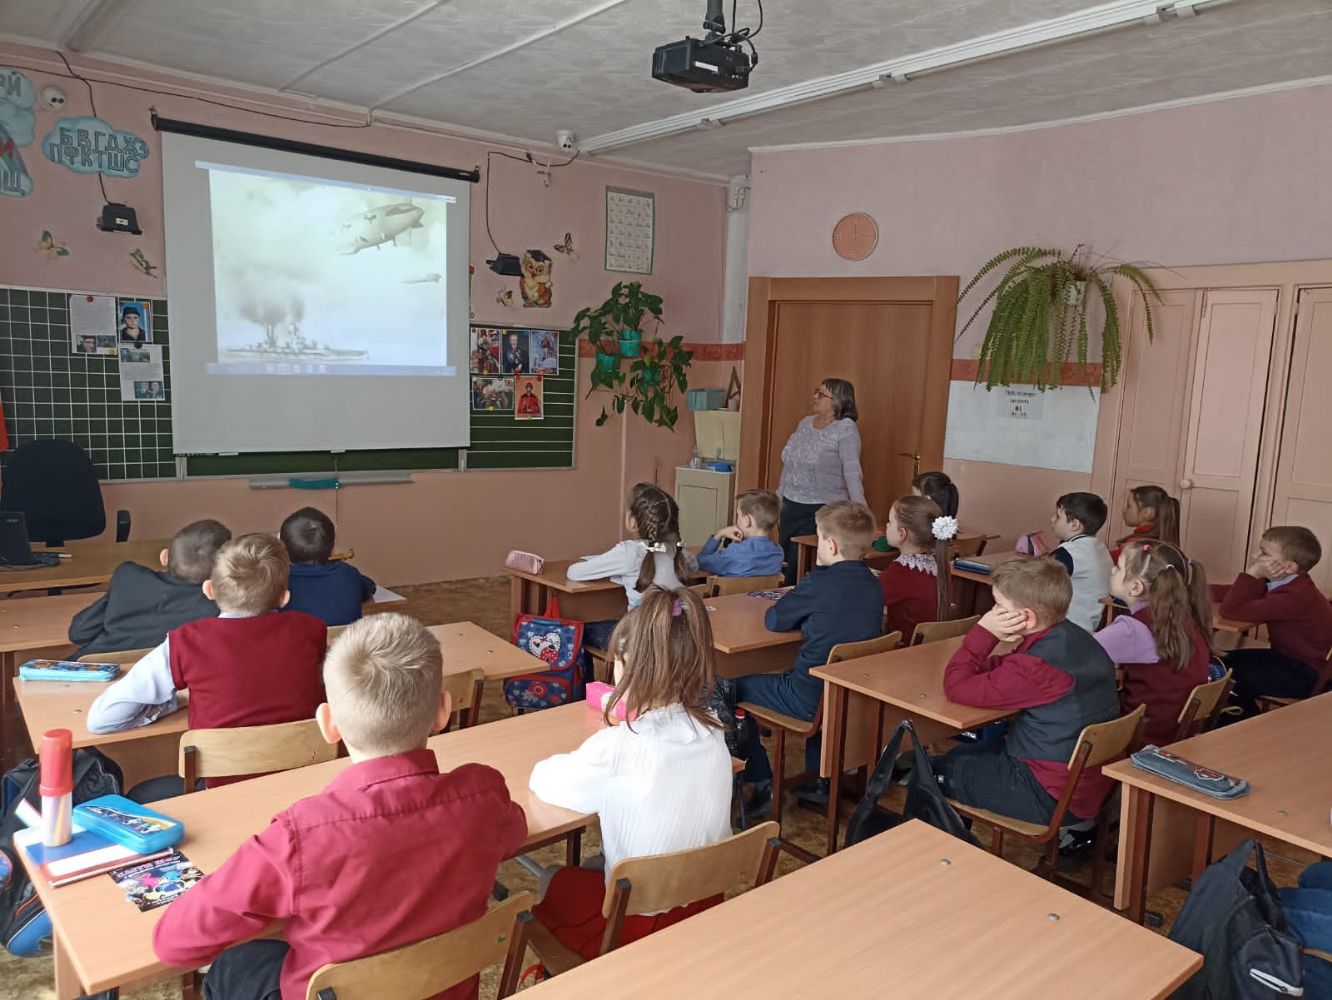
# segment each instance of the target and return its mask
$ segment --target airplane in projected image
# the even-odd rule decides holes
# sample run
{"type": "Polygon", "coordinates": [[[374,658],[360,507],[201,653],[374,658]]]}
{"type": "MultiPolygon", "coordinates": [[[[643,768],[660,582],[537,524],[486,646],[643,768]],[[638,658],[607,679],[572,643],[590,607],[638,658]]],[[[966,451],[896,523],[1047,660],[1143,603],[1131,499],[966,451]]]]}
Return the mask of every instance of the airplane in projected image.
{"type": "Polygon", "coordinates": [[[392,242],[395,246],[397,236],[412,229],[423,228],[421,221],[424,211],[407,201],[378,207],[359,214],[343,222],[338,231],[338,252],[349,255],[364,249],[392,242]]]}

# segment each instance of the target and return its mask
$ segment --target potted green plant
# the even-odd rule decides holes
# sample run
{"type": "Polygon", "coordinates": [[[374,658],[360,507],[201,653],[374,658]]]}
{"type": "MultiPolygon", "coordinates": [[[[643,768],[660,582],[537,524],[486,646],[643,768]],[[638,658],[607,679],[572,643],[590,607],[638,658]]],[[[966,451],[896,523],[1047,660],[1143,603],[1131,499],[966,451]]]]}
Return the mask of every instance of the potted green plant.
{"type": "Polygon", "coordinates": [[[1090,326],[1089,311],[1098,301],[1101,312],[1101,387],[1103,391],[1116,384],[1122,361],[1122,327],[1111,284],[1116,276],[1128,280],[1144,298],[1147,339],[1154,337],[1153,301],[1160,302],[1159,289],[1140,265],[1104,260],[1096,263],[1082,244],[1070,253],[1056,248],[1016,247],[995,255],[978,270],[959,296],[960,303],[982,279],[1004,267],[1001,278],[977,306],[957,337],[964,335],[990,301],[995,304],[979,354],[976,383],[984,379],[987,389],[996,385],[1029,384],[1041,390],[1061,383],[1061,366],[1073,356],[1082,370],[1095,359],[1089,357],[1090,326]]]}
{"type": "Polygon", "coordinates": [[[589,393],[602,388],[611,392],[610,411],[604,406],[597,422],[598,427],[613,413],[622,413],[628,408],[658,426],[673,428],[678,419],[678,408],[670,402],[676,389],[687,390],[687,371],[693,354],[684,348],[680,335],[664,342],[659,336],[644,344],[642,327],[647,317],[659,324],[662,317],[662,297],[643,291],[640,282],[618,282],[601,306],[583,308],[576,314],[572,327],[575,335],[584,336],[594,345],[597,363],[591,371],[589,393]]]}

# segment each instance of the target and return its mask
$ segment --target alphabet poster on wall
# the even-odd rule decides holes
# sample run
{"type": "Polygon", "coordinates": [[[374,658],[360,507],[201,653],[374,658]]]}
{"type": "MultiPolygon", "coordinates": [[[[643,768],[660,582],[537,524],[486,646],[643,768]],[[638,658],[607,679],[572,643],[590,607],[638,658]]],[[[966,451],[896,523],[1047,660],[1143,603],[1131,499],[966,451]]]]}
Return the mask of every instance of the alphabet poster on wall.
{"type": "Polygon", "coordinates": [[[87,174],[100,173],[108,177],[131,178],[138,175],[142,163],[151,153],[146,141],[132,132],[117,130],[99,117],[61,118],[43,141],[42,150],[48,160],[60,164],[77,173],[87,174]]]}
{"type": "Polygon", "coordinates": [[[654,194],[606,187],[606,223],[605,270],[644,274],[651,274],[653,265],[655,213],[654,194]]]}

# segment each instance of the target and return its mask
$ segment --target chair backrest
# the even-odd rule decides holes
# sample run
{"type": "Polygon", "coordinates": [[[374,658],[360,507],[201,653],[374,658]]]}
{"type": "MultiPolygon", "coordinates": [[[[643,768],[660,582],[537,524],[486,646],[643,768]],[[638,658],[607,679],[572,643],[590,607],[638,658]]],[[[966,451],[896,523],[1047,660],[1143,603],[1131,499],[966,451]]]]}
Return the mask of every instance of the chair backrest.
{"type": "Polygon", "coordinates": [[[961,538],[957,538],[950,542],[948,548],[948,555],[950,563],[955,558],[973,558],[983,554],[988,539],[983,535],[961,538]]]}
{"type": "Polygon", "coordinates": [[[78,658],[78,662],[85,663],[111,663],[123,665],[136,663],[150,652],[151,648],[88,654],[78,658]]]}
{"type": "Polygon", "coordinates": [[[1179,741],[1208,730],[1214,725],[1220,709],[1227,700],[1232,684],[1232,672],[1228,669],[1224,675],[1216,680],[1195,686],[1181,709],[1178,719],[1179,727],[1176,732],[1175,741],[1179,741]]]}
{"type": "Polygon", "coordinates": [[[757,590],[771,590],[782,586],[782,574],[772,574],[774,575],[737,577],[717,576],[708,576],[707,584],[714,589],[709,596],[718,597],[744,593],[757,590]]]}
{"type": "Polygon", "coordinates": [[[313,718],[294,722],[260,726],[188,730],[180,736],[179,774],[185,779],[185,792],[193,792],[196,779],[228,777],[283,771],[331,760],[338,756],[338,746],[325,742],[313,718]]]}
{"type": "Polygon", "coordinates": [[[909,644],[913,646],[964,635],[980,620],[981,615],[975,615],[970,617],[962,619],[917,623],[909,644]]]}
{"type": "Polygon", "coordinates": [[[1084,727],[1079,737],[1069,761],[1071,775],[1085,746],[1090,748],[1081,764],[1082,768],[1096,767],[1123,757],[1127,752],[1136,735],[1145,713],[1145,705],[1139,705],[1133,711],[1114,720],[1084,727]]]}
{"type": "Polygon", "coordinates": [[[498,996],[507,997],[513,993],[526,946],[526,934],[533,898],[530,892],[517,892],[473,922],[418,942],[358,959],[321,966],[310,978],[305,1000],[378,1000],[387,996],[402,1000],[420,1000],[443,992],[503,960],[504,964],[498,996]]]}
{"type": "Polygon", "coordinates": [[[832,664],[894,650],[900,646],[902,637],[900,631],[895,631],[872,639],[855,642],[837,643],[829,652],[827,663],[832,664]]]}
{"type": "Polygon", "coordinates": [[[0,509],[24,512],[30,540],[47,544],[58,544],[68,540],[94,537],[102,533],[106,525],[104,505],[96,469],[86,451],[73,441],[58,439],[42,439],[21,444],[9,458],[0,495],[0,509]]]}
{"type": "Polygon", "coordinates": [[[452,704],[451,718],[460,717],[460,727],[465,728],[475,724],[480,705],[480,701],[484,686],[485,674],[480,667],[461,672],[444,674],[443,689],[451,696],[452,704]]]}
{"type": "Polygon", "coordinates": [[[768,821],[706,847],[620,861],[612,869],[602,911],[608,922],[602,944],[602,954],[617,948],[623,919],[631,915],[666,911],[720,894],[739,885],[762,885],[771,878],[779,847],[780,825],[774,821],[768,821]]]}

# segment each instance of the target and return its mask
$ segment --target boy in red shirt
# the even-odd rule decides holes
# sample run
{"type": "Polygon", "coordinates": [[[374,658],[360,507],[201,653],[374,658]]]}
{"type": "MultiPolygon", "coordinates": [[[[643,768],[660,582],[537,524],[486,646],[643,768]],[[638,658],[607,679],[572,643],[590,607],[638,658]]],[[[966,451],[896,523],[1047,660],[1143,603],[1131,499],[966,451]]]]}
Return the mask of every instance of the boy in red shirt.
{"type": "MultiPolygon", "coordinates": [[[[1272,526],[1262,535],[1258,552],[1245,572],[1239,574],[1219,605],[1222,617],[1267,625],[1270,649],[1252,648],[1231,650],[1224,657],[1234,676],[1234,698],[1246,717],[1257,713],[1257,697],[1307,698],[1332,646],[1332,606],[1309,577],[1309,571],[1321,560],[1321,546],[1312,531],[1298,526],[1272,526]]],[[[1225,714],[1224,721],[1235,721],[1235,716],[1225,714]]]]}
{"type": "MultiPolygon", "coordinates": [[[[519,850],[528,833],[523,809],[511,801],[503,776],[485,765],[467,764],[443,775],[426,739],[446,724],[452,705],[442,686],[442,655],[437,641],[420,623],[403,615],[384,613],[351,624],[330,649],[325,668],[328,702],[319,706],[315,718],[326,741],[345,743],[351,762],[320,794],[299,801],[277,816],[266,830],[246,841],[230,859],[169,907],[154,930],[154,949],[160,960],[186,969],[212,963],[204,985],[205,1000],[303,1000],[310,976],[324,964],[347,961],[393,949],[451,930],[484,915],[500,861],[519,850]],[[279,919],[285,921],[284,940],[248,940],[279,919]]],[[[443,992],[434,1000],[475,1000],[477,976],[443,992]]]]}
{"type": "MultiPolygon", "coordinates": [[[[994,571],[992,586],[995,605],[969,632],[946,668],[943,688],[948,698],[962,704],[1015,711],[1003,742],[963,745],[932,761],[946,795],[964,803],[1037,824],[1048,824],[1068,777],[1067,764],[1083,727],[1120,717],[1113,662],[1089,632],[1065,618],[1072,594],[1071,579],[1062,565],[1050,557],[1006,562],[994,571]],[[997,643],[1018,640],[1015,650],[1003,655],[992,655],[997,643]]],[[[1068,824],[1095,819],[1112,784],[1096,769],[1084,771],[1070,802],[1068,824]]]]}

